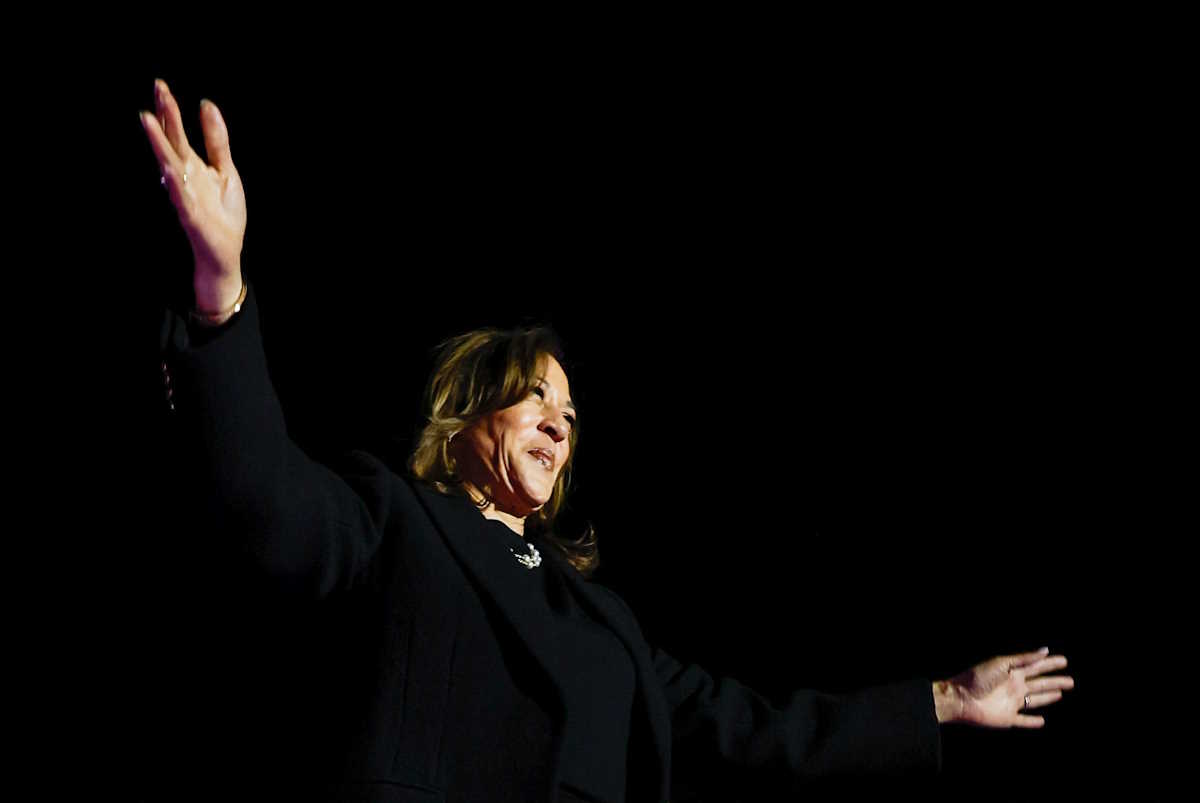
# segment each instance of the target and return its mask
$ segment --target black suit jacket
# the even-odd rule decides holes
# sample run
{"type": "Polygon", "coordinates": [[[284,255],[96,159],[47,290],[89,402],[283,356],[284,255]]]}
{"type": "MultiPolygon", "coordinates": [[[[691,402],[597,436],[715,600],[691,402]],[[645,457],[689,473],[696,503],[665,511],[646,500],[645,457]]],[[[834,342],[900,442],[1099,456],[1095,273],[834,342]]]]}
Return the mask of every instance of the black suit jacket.
{"type": "MultiPolygon", "coordinates": [[[[297,700],[309,729],[293,742],[310,748],[266,773],[322,799],[378,801],[548,801],[556,798],[565,702],[545,659],[537,622],[494,577],[520,568],[509,553],[478,537],[481,516],[458,498],[445,497],[424,483],[399,475],[370,453],[356,450],[328,463],[315,462],[289,438],[282,410],[268,373],[253,284],[241,312],[218,330],[192,339],[180,313],[165,309],[161,342],[165,409],[182,458],[199,470],[194,480],[206,497],[214,539],[228,538],[279,597],[321,611],[311,654],[324,656],[303,667],[311,694],[297,700]]],[[[730,677],[716,677],[647,643],[632,611],[613,590],[586,580],[551,549],[542,555],[567,574],[571,588],[592,617],[608,626],[628,650],[638,679],[628,748],[628,801],[666,801],[672,796],[672,767],[686,767],[689,773],[751,772],[789,785],[838,774],[934,773],[941,769],[941,744],[929,678],[916,678],[841,695],[798,689],[780,706],[730,677]]]]}

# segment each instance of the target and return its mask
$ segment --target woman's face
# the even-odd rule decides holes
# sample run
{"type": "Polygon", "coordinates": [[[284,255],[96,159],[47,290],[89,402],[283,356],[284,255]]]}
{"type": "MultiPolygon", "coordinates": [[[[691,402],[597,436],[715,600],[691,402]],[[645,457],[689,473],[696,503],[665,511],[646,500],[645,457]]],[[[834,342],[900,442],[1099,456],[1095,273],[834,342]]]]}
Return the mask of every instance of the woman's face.
{"type": "Polygon", "coordinates": [[[567,378],[557,359],[547,356],[544,360],[538,387],[525,399],[509,407],[493,412],[457,434],[452,441],[460,475],[493,499],[497,508],[519,517],[526,516],[543,506],[550,498],[557,478],[569,455],[569,434],[575,420],[575,411],[571,400],[567,378]]]}

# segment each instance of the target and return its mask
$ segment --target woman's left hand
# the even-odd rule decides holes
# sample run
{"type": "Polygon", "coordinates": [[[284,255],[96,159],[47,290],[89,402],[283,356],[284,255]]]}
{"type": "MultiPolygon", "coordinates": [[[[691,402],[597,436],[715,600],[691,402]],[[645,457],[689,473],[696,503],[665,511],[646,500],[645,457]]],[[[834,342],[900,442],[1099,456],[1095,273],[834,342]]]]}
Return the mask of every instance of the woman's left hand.
{"type": "Polygon", "coordinates": [[[953,720],[981,727],[996,728],[1022,727],[1039,728],[1045,725],[1044,717],[1027,715],[1021,712],[1043,707],[1061,699],[1063,690],[1074,688],[1074,680],[1068,676],[1041,676],[1045,673],[1067,667],[1067,659],[1061,655],[1048,655],[1048,650],[1044,649],[1036,652],[992,658],[965,671],[949,680],[960,702],[960,708],[953,720]]]}

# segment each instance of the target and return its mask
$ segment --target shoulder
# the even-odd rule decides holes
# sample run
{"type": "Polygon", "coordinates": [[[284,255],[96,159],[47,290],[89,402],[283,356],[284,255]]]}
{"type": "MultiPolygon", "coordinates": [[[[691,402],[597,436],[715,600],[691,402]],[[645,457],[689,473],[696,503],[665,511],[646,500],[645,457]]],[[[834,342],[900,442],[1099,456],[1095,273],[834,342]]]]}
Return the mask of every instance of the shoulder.
{"type": "Polygon", "coordinates": [[[380,508],[385,515],[391,509],[408,507],[415,504],[425,484],[409,475],[402,469],[396,470],[387,461],[376,454],[364,449],[349,449],[334,454],[324,461],[324,465],[349,485],[373,508],[380,508]]]}
{"type": "Polygon", "coordinates": [[[358,478],[391,483],[401,477],[380,457],[363,449],[351,449],[334,454],[323,461],[330,469],[346,479],[358,478]]]}

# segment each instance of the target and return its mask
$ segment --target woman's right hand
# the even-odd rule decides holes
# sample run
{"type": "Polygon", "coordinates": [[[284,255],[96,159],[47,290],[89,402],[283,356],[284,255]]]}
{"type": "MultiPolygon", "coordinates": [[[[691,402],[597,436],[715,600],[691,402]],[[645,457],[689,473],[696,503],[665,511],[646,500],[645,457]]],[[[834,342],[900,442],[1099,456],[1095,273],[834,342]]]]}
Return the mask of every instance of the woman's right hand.
{"type": "Polygon", "coordinates": [[[210,100],[200,104],[200,117],[209,165],[193,150],[187,140],[179,107],[164,81],[155,80],[157,117],[142,111],[141,118],[180,222],[191,244],[195,261],[194,285],[197,291],[197,305],[208,309],[225,309],[233,305],[241,289],[241,255],[247,218],[245,197],[241,180],[230,153],[228,131],[220,111],[210,100]]]}

